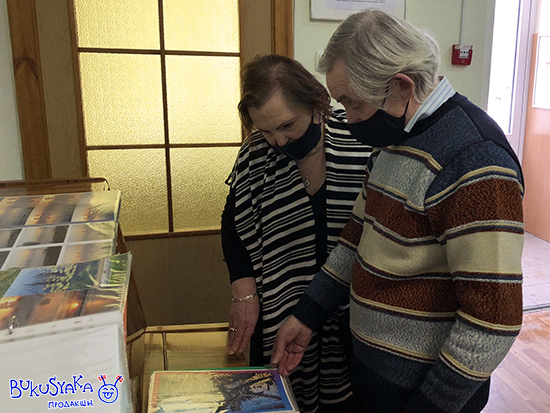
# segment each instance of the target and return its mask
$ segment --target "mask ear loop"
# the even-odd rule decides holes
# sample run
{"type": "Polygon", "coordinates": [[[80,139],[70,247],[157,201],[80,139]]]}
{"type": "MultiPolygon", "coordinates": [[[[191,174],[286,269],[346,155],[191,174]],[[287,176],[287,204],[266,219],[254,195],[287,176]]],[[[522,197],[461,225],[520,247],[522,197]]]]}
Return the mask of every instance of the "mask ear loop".
{"type": "Polygon", "coordinates": [[[387,85],[385,92],[385,96],[383,100],[381,108],[383,108],[385,104],[386,100],[389,95],[389,90],[390,86],[388,83],[388,87],[387,85]]]}
{"type": "Polygon", "coordinates": [[[409,106],[410,100],[410,98],[407,102],[405,110],[403,115],[401,116],[405,117],[409,106]]]}
{"type": "MultiPolygon", "coordinates": [[[[406,114],[409,106],[410,100],[411,99],[408,99],[405,109],[405,110],[402,116],[404,117],[406,114]]],[[[382,104],[382,108],[384,107],[386,99],[386,97],[385,97],[382,104]]],[[[388,85],[388,87],[386,90],[386,93],[389,87],[388,85]]]]}
{"type": "MultiPolygon", "coordinates": [[[[386,100],[388,96],[388,92],[390,87],[389,83],[387,87],[386,86],[385,95],[386,95],[383,100],[382,104],[382,108],[384,107],[386,100]]],[[[407,102],[405,110],[403,115],[401,116],[405,116],[407,112],[409,105],[410,101],[410,97],[407,102]]]]}

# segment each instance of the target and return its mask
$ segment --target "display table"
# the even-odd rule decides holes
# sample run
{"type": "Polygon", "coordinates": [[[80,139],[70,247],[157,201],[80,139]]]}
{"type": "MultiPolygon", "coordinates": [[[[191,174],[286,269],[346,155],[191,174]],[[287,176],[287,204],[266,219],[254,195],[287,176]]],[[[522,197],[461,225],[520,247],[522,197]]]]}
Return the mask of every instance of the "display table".
{"type": "Polygon", "coordinates": [[[129,356],[129,368],[134,397],[134,406],[136,413],[146,413],[147,400],[150,376],[153,371],[168,370],[201,369],[216,369],[226,367],[246,367],[248,363],[244,355],[229,355],[227,349],[227,339],[228,323],[219,323],[215,324],[204,324],[148,327],[127,338],[127,352],[129,356]]]}
{"type": "Polygon", "coordinates": [[[104,179],[85,179],[81,180],[37,182],[0,182],[0,381],[5,384],[0,393],[2,411],[35,412],[66,408],[86,409],[114,413],[132,413],[129,375],[127,366],[125,317],[131,264],[131,254],[112,255],[121,248],[117,241],[118,217],[121,196],[120,191],[95,190],[94,185],[107,186],[104,179]]]}

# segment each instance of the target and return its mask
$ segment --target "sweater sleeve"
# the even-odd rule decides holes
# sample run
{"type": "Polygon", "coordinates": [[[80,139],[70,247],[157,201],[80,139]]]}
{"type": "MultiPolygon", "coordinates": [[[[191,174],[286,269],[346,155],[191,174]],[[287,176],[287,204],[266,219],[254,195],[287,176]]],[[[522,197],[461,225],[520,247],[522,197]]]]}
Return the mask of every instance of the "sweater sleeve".
{"type": "Polygon", "coordinates": [[[426,210],[435,235],[445,247],[450,271],[459,305],[455,322],[440,351],[439,358],[429,372],[418,393],[413,397],[409,411],[419,411],[416,403],[420,403],[424,412],[458,412],[488,378],[507,354],[520,330],[522,321],[522,275],[521,260],[523,244],[522,191],[519,169],[504,151],[487,142],[477,146],[474,152],[462,154],[436,178],[432,185],[431,195],[426,200],[426,210]]]}
{"type": "Polygon", "coordinates": [[[293,314],[303,323],[314,331],[318,331],[327,318],[340,306],[349,302],[350,287],[353,267],[356,259],[357,246],[360,240],[363,225],[362,218],[366,197],[365,185],[359,194],[354,205],[352,215],[342,232],[337,245],[332,251],[325,264],[314,278],[293,310],[293,314]]]}
{"type": "Polygon", "coordinates": [[[222,248],[224,257],[229,273],[231,283],[239,279],[249,277],[253,277],[253,268],[249,254],[244,244],[238,235],[235,224],[235,205],[236,201],[234,189],[232,187],[226,200],[225,208],[222,214],[221,227],[222,248]]]}

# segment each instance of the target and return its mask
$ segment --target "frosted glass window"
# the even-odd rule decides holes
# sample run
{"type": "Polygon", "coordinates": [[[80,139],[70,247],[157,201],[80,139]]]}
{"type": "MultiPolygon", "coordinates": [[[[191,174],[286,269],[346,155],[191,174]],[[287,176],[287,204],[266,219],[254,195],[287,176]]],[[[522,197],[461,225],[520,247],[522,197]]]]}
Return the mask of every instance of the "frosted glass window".
{"type": "Polygon", "coordinates": [[[165,46],[167,50],[215,51],[220,52],[239,52],[239,33],[238,0],[191,1],[171,0],[164,0],[164,16],[165,46]]]}
{"type": "Polygon", "coordinates": [[[157,0],[75,0],[76,17],[78,32],[78,47],[147,49],[156,49],[160,48],[159,33],[159,8],[157,0]]]}
{"type": "Polygon", "coordinates": [[[192,1],[188,0],[74,0],[79,52],[83,114],[88,160],[89,176],[106,176],[113,189],[120,189],[123,195],[120,219],[125,234],[132,235],[170,232],[168,217],[173,216],[174,231],[219,229],[221,214],[229,188],[224,184],[233,166],[242,138],[242,128],[237,108],[240,97],[240,59],[239,0],[192,1]],[[167,155],[171,163],[172,212],[168,210],[167,155]],[[231,146],[200,148],[173,148],[180,144],[218,144],[231,146]],[[122,145],[136,149],[95,149],[89,147],[122,145]],[[174,54],[169,51],[193,51],[195,55],[174,54]],[[162,148],[139,148],[140,145],[162,145],[162,148]],[[159,7],[163,8],[163,23],[159,22],[159,7]],[[145,54],[136,53],[133,49],[148,50],[145,54]],[[164,35],[162,51],[160,37],[161,29],[164,35]],[[87,49],[119,49],[117,50],[84,50],[87,49]]]}
{"type": "Polygon", "coordinates": [[[168,232],[168,218],[167,195],[165,153],[164,149],[133,149],[129,150],[106,150],[88,151],[88,160],[90,176],[95,177],[106,177],[112,189],[122,190],[122,196],[120,220],[124,234],[129,235],[144,233],[168,232]]]}
{"type": "Polygon", "coordinates": [[[80,53],[83,108],[87,145],[159,144],[164,144],[164,133],[160,60],[160,56],[119,54],[80,53]]]}
{"type": "Polygon", "coordinates": [[[240,99],[240,91],[239,78],[240,62],[238,57],[190,56],[166,56],[167,78],[168,113],[170,136],[170,143],[216,143],[241,142],[242,138],[241,125],[238,114],[237,105],[240,99]]]}
{"type": "Polygon", "coordinates": [[[185,148],[171,149],[172,188],[174,213],[174,226],[176,231],[206,228],[219,228],[222,212],[229,189],[225,182],[231,172],[239,147],[226,147],[224,148],[185,148]]]}

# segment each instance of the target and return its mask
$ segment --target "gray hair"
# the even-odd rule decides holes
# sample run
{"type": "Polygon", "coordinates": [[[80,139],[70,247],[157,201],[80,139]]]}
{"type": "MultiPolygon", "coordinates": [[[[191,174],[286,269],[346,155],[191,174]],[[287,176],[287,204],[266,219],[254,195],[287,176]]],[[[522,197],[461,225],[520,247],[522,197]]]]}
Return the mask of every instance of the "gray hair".
{"type": "Polygon", "coordinates": [[[351,15],[341,23],[331,38],[319,62],[319,71],[325,74],[331,70],[337,61],[342,60],[347,70],[351,89],[362,99],[377,107],[381,107],[383,101],[388,95],[390,81],[395,74],[402,73],[412,78],[415,84],[414,98],[421,103],[437,83],[437,75],[440,59],[439,48],[433,37],[404,20],[379,10],[368,9],[351,15]]]}

